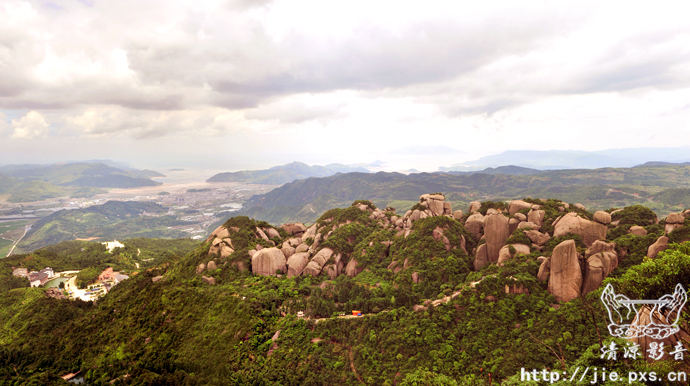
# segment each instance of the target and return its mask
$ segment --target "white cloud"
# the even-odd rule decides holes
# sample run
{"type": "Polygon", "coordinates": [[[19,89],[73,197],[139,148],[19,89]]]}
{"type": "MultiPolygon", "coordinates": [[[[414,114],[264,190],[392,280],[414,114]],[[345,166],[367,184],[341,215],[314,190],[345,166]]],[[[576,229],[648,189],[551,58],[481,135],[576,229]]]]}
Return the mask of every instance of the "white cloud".
{"type": "Polygon", "coordinates": [[[231,1],[151,0],[143,8],[140,1],[94,2],[60,2],[58,7],[35,1],[5,0],[0,3],[0,112],[16,119],[3,130],[0,114],[0,134],[20,139],[47,136],[50,122],[50,137],[105,143],[114,138],[156,144],[164,141],[192,146],[212,138],[248,153],[313,153],[321,151],[346,157],[373,155],[415,144],[430,146],[442,144],[465,150],[496,152],[511,148],[539,148],[629,146],[671,146],[690,139],[684,124],[690,117],[687,101],[690,90],[690,29],[683,4],[636,7],[631,3],[569,2],[450,2],[354,1],[338,3],[309,0],[235,0],[231,1]],[[563,141],[578,131],[587,141],[563,141]],[[338,142],[338,147],[323,146],[324,141],[338,142]]]}
{"type": "Polygon", "coordinates": [[[33,139],[47,136],[49,131],[49,125],[41,114],[35,111],[31,111],[20,119],[11,121],[13,130],[12,137],[22,139],[33,139]]]}

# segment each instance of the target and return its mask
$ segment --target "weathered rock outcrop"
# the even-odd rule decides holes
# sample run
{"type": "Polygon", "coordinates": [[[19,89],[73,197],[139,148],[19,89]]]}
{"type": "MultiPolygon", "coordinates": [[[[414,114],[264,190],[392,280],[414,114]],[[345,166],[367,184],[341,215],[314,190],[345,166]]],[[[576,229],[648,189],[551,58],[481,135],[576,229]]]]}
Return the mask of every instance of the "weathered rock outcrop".
{"type": "Polygon", "coordinates": [[[509,218],[509,224],[508,222],[509,228],[509,233],[511,234],[517,229],[519,224],[521,223],[519,219],[515,218],[509,218]]]}
{"type": "Polygon", "coordinates": [[[474,213],[468,217],[465,223],[465,229],[478,239],[481,235],[484,227],[484,216],[479,213],[474,213]]]}
{"type": "Polygon", "coordinates": [[[316,236],[317,232],[317,224],[315,224],[307,228],[307,229],[301,237],[302,240],[304,241],[309,238],[313,238],[312,239],[316,236]]]}
{"type": "Polygon", "coordinates": [[[510,202],[508,210],[509,214],[512,215],[523,209],[531,209],[532,205],[531,203],[526,202],[522,200],[514,200],[510,202]]]}
{"type": "Polygon", "coordinates": [[[444,202],[444,210],[443,215],[448,216],[452,216],[452,206],[450,202],[444,202]]]}
{"type": "Polygon", "coordinates": [[[277,237],[280,238],[280,234],[276,229],[272,228],[268,228],[265,232],[269,238],[273,238],[277,237]]]}
{"type": "Polygon", "coordinates": [[[299,223],[287,223],[289,224],[284,224],[280,227],[288,233],[288,234],[296,236],[300,236],[305,233],[307,229],[303,224],[299,223]]]}
{"type": "Polygon", "coordinates": [[[263,230],[257,227],[255,230],[257,236],[267,241],[269,240],[268,236],[265,234],[263,230]]]}
{"type": "Polygon", "coordinates": [[[522,222],[518,225],[517,229],[537,230],[538,230],[542,227],[540,226],[542,225],[531,222],[522,222]]]}
{"type": "Polygon", "coordinates": [[[647,231],[642,227],[640,226],[633,226],[629,229],[629,233],[634,235],[641,236],[645,236],[647,235],[647,231]]]}
{"type": "Polygon", "coordinates": [[[674,230],[682,227],[685,220],[684,215],[679,213],[670,213],[665,220],[665,224],[664,229],[666,233],[670,233],[674,230]]]}
{"type": "Polygon", "coordinates": [[[579,258],[574,240],[566,240],[554,248],[550,261],[550,276],[548,284],[548,291],[560,302],[567,302],[580,296],[583,278],[579,261],[579,258]]]}
{"type": "Polygon", "coordinates": [[[287,274],[288,277],[298,276],[301,275],[304,269],[309,262],[309,254],[305,252],[297,253],[290,256],[287,262],[288,269],[287,274]]]}
{"type": "Polygon", "coordinates": [[[411,276],[413,282],[415,283],[419,283],[419,276],[418,272],[413,272],[411,276]]]}
{"type": "Polygon", "coordinates": [[[278,270],[279,270],[285,273],[286,269],[286,259],[281,250],[277,248],[273,247],[271,248],[265,248],[255,253],[252,257],[252,272],[255,274],[264,276],[275,275],[278,270]]]}
{"type": "Polygon", "coordinates": [[[528,222],[531,222],[540,226],[542,225],[544,217],[546,212],[543,210],[535,209],[533,209],[528,212],[527,219],[528,222]]]}
{"type": "Polygon", "coordinates": [[[510,244],[504,246],[500,249],[497,264],[502,267],[505,262],[513,258],[518,254],[530,254],[530,246],[523,244],[510,244]],[[511,245],[515,251],[514,255],[510,253],[510,249],[511,245]]]}
{"type": "Polygon", "coordinates": [[[586,294],[594,290],[596,290],[603,281],[607,274],[603,254],[601,253],[590,256],[587,260],[585,267],[585,276],[581,294],[586,294]]]}
{"type": "Polygon", "coordinates": [[[669,240],[670,239],[666,236],[660,236],[653,244],[649,246],[647,254],[647,257],[651,258],[655,258],[658,254],[660,252],[666,249],[667,249],[669,240]]]}
{"type": "Polygon", "coordinates": [[[548,280],[550,273],[550,261],[551,263],[550,256],[549,258],[545,258],[542,262],[539,269],[537,277],[538,280],[543,282],[548,280]]]}
{"type": "Polygon", "coordinates": [[[216,279],[213,277],[202,276],[202,281],[205,283],[209,285],[215,285],[216,283],[216,279]]]}
{"type": "Polygon", "coordinates": [[[550,238],[549,234],[547,233],[542,233],[537,230],[530,230],[525,232],[525,233],[530,240],[534,243],[541,246],[546,244],[550,238]]]}
{"type": "Polygon", "coordinates": [[[215,261],[212,260],[208,262],[207,266],[207,270],[214,270],[218,268],[215,262],[215,261]]]}
{"type": "MultiPolygon", "coordinates": [[[[222,226],[217,227],[208,237],[205,242],[209,242],[215,238],[222,239],[231,237],[230,236],[230,230],[221,225],[222,226]]],[[[233,228],[232,231],[236,231],[239,229],[237,228],[233,228]]]]}
{"type": "Polygon", "coordinates": [[[316,276],[321,273],[322,269],[326,263],[331,257],[333,253],[333,250],[329,248],[323,248],[314,256],[304,269],[302,275],[307,275],[316,276]]]}
{"type": "Polygon", "coordinates": [[[288,258],[293,255],[296,251],[297,250],[288,244],[284,243],[283,244],[283,248],[282,246],[281,250],[286,258],[288,258]]]}
{"type": "Polygon", "coordinates": [[[482,244],[477,248],[477,252],[475,258],[474,263],[473,263],[475,271],[478,271],[483,267],[488,264],[489,264],[489,260],[487,254],[486,248],[486,244],[482,244]]]}
{"type": "Polygon", "coordinates": [[[604,242],[606,241],[597,240],[586,250],[585,254],[585,258],[587,258],[594,254],[602,252],[615,252],[616,244],[612,242],[610,243],[604,242]]]}
{"type": "Polygon", "coordinates": [[[502,214],[499,213],[488,215],[484,218],[484,234],[486,238],[486,249],[487,257],[490,262],[494,262],[498,260],[499,251],[505,244],[505,242],[510,235],[509,228],[509,221],[507,217],[502,214]]]}
{"type": "Polygon", "coordinates": [[[596,240],[605,240],[607,228],[605,225],[579,217],[575,212],[570,212],[562,217],[556,224],[554,227],[554,237],[558,237],[566,235],[568,233],[572,233],[580,235],[587,246],[591,246],[596,240]]]}
{"type": "Polygon", "coordinates": [[[345,274],[351,277],[355,277],[356,276],[363,271],[363,268],[358,268],[358,263],[355,259],[351,259],[348,263],[345,269],[345,274]]]}
{"type": "Polygon", "coordinates": [[[582,294],[588,293],[597,289],[606,277],[618,266],[619,260],[618,256],[615,250],[616,244],[612,242],[608,243],[603,241],[595,241],[591,247],[585,252],[586,263],[585,268],[585,276],[582,290],[582,294]]]}
{"type": "Polygon", "coordinates": [[[200,274],[206,270],[206,264],[202,263],[196,268],[196,274],[200,274]]]}
{"type": "MultiPolygon", "coordinates": [[[[668,308],[661,312],[651,305],[642,305],[631,324],[632,326],[649,326],[652,322],[657,325],[672,325],[676,322],[677,312],[669,312],[668,308]]],[[[668,348],[674,348],[680,341],[683,346],[682,342],[686,342],[690,337],[685,330],[681,328],[676,334],[673,334],[664,339],[657,340],[643,334],[639,337],[630,339],[631,343],[641,346],[641,351],[646,352],[649,348],[652,342],[658,343],[668,348]]],[[[674,356],[670,355],[668,350],[664,350],[660,359],[663,360],[674,359],[674,356]]],[[[647,360],[648,363],[656,362],[656,359],[648,355],[647,360]]]]}
{"type": "Polygon", "coordinates": [[[283,242],[283,247],[288,246],[295,247],[295,248],[300,245],[302,241],[300,237],[292,237],[283,242]]]}
{"type": "Polygon", "coordinates": [[[468,211],[468,213],[472,214],[473,213],[477,211],[481,208],[481,203],[478,201],[472,201],[470,204],[468,211]]]}
{"type": "Polygon", "coordinates": [[[596,211],[593,217],[594,221],[598,222],[598,223],[606,225],[610,223],[611,223],[611,215],[608,213],[604,211],[596,211]]]}
{"type": "Polygon", "coordinates": [[[337,253],[334,258],[334,263],[326,265],[323,269],[329,276],[330,279],[332,280],[341,274],[344,267],[342,260],[342,253],[337,253]]]}
{"type": "MultiPolygon", "coordinates": [[[[226,258],[234,252],[232,241],[232,239],[228,237],[223,239],[219,238],[214,238],[211,245],[209,249],[209,255],[220,254],[221,258],[226,258]]],[[[226,228],[222,230],[227,231],[226,228]]],[[[223,231],[220,232],[223,233],[223,231]]]]}
{"type": "Polygon", "coordinates": [[[455,210],[457,211],[453,212],[453,218],[458,221],[460,221],[462,219],[463,215],[463,211],[461,210],[455,210]]]}

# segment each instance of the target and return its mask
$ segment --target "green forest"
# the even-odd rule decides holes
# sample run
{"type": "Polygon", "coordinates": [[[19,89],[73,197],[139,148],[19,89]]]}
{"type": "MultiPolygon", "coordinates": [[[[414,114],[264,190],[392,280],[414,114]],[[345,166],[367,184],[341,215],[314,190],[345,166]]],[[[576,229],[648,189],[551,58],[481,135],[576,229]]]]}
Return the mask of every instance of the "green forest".
{"type": "MultiPolygon", "coordinates": [[[[671,244],[651,259],[648,248],[666,233],[666,222],[647,207],[637,205],[595,213],[558,200],[523,199],[525,204],[544,212],[540,231],[554,236],[540,246],[530,242],[530,227],[516,228],[503,243],[508,246],[509,258],[498,265],[495,261],[476,269],[476,253],[493,240],[488,231],[480,237],[470,225],[472,215],[518,218],[530,214],[526,208],[516,212],[507,202],[484,202],[470,214],[420,216],[436,207],[421,199],[404,217],[394,208],[379,209],[371,201],[359,200],[347,207],[328,210],[305,230],[273,225],[242,216],[229,219],[205,242],[134,239],[125,243],[128,247],[110,256],[98,243],[66,242],[0,261],[0,385],[50,385],[69,384],[60,377],[71,372],[90,385],[493,385],[542,384],[520,381],[521,368],[572,374],[579,368],[590,366],[626,374],[630,371],[666,374],[672,371],[690,371],[690,355],[683,360],[652,360],[621,358],[613,363],[601,357],[601,348],[613,342],[622,347],[627,342],[609,335],[607,313],[599,297],[608,283],[618,292],[636,299],[656,299],[672,290],[676,283],[690,284],[690,218],[668,232],[671,244]],[[611,221],[605,226],[599,242],[610,244],[620,260],[595,290],[564,302],[557,301],[546,282],[539,279],[544,259],[552,259],[562,243],[573,240],[578,254],[586,255],[588,239],[574,232],[555,237],[556,228],[567,212],[588,223],[608,214],[611,221]],[[50,263],[56,270],[111,266],[131,271],[137,249],[154,259],[95,303],[46,298],[44,289],[20,286],[8,272],[20,265],[36,270],[50,263]],[[260,275],[270,251],[290,250],[297,243],[314,261],[325,250],[332,251],[320,273],[291,275],[283,260],[278,269],[260,275]],[[400,216],[411,223],[400,231],[394,225],[400,216]],[[530,253],[515,252],[518,244],[526,244],[530,253]],[[218,245],[232,246],[216,253],[218,245]],[[354,309],[364,316],[351,316],[354,309]]],[[[688,333],[688,311],[684,307],[679,324],[683,332],[688,333]]],[[[678,384],[662,380],[630,383],[638,385],[678,384]]],[[[292,253],[286,265],[292,268],[292,253]]]]}
{"type": "Polygon", "coordinates": [[[276,224],[295,221],[312,222],[328,209],[335,207],[346,208],[353,200],[368,199],[380,207],[390,206],[405,210],[414,204],[419,196],[429,191],[443,191],[448,199],[456,205],[466,207],[472,201],[498,201],[526,197],[552,198],[574,203],[581,203],[592,209],[602,209],[639,205],[648,207],[660,215],[690,206],[685,194],[689,187],[690,165],[667,165],[625,168],[576,169],[543,171],[533,170],[528,174],[523,174],[508,167],[499,168],[501,175],[488,171],[469,173],[415,173],[407,175],[399,173],[344,173],[321,178],[310,178],[290,182],[268,193],[252,197],[236,215],[243,215],[276,224]]]}

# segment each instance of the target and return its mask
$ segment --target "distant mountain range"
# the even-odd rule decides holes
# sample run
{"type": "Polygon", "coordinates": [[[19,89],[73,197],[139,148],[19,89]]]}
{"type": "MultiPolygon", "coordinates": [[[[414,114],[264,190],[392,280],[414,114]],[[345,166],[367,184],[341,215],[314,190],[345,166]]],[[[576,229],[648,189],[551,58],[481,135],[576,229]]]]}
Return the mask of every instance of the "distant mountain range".
{"type": "Polygon", "coordinates": [[[631,167],[642,164],[647,161],[653,161],[659,163],[681,163],[690,161],[690,148],[644,148],[612,149],[597,151],[571,151],[553,150],[545,151],[523,150],[506,151],[499,154],[483,157],[476,160],[461,163],[448,167],[440,167],[439,171],[469,171],[506,165],[512,165],[543,170],[569,169],[584,168],[588,169],[610,167],[631,167]]]}
{"type": "Polygon", "coordinates": [[[294,181],[300,179],[304,179],[312,177],[325,177],[340,173],[361,172],[366,173],[370,172],[362,166],[345,165],[336,163],[323,166],[316,165],[312,166],[299,162],[295,162],[288,164],[274,167],[264,170],[259,170],[219,173],[208,179],[207,182],[240,182],[273,185],[278,185],[294,181]]]}
{"type": "Polygon", "coordinates": [[[345,207],[358,198],[370,199],[379,207],[405,208],[417,203],[419,196],[426,192],[443,192],[447,200],[465,210],[470,201],[491,199],[498,200],[527,197],[551,197],[574,203],[579,202],[590,208],[605,209],[636,204],[646,205],[658,213],[665,215],[681,206],[690,207],[690,165],[665,165],[628,168],[573,169],[543,171],[515,166],[508,166],[486,169],[480,172],[444,172],[408,174],[379,172],[375,173],[354,173],[338,174],[322,178],[311,178],[293,181],[262,195],[253,196],[244,204],[244,208],[233,215],[244,215],[276,224],[296,221],[313,222],[326,210],[333,207],[345,207]]]}
{"type": "Polygon", "coordinates": [[[20,165],[8,165],[0,166],[0,194],[9,194],[8,202],[26,202],[64,196],[86,197],[96,194],[105,192],[103,188],[133,188],[147,186],[155,186],[161,184],[150,179],[156,177],[164,177],[164,175],[155,171],[131,169],[126,170],[107,165],[103,163],[69,163],[65,164],[41,165],[24,164],[20,165]]]}

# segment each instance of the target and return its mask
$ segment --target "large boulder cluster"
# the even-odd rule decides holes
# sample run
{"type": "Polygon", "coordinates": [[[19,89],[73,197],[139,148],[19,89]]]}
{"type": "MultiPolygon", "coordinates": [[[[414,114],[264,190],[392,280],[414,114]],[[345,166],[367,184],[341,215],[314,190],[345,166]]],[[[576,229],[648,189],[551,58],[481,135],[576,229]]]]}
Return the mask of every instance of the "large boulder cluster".
{"type": "MultiPolygon", "coordinates": [[[[504,265],[519,255],[530,255],[540,263],[537,279],[547,283],[548,291],[560,302],[566,302],[596,290],[607,276],[611,274],[628,252],[613,242],[606,242],[607,232],[616,228],[621,218],[620,210],[588,212],[582,204],[570,204],[556,200],[514,200],[508,203],[488,203],[489,208],[478,201],[471,202],[465,215],[462,210],[454,211],[442,194],[423,194],[416,205],[401,216],[392,208],[380,209],[366,201],[357,201],[349,208],[326,212],[316,223],[308,226],[300,223],[283,224],[280,228],[253,225],[249,232],[253,241],[238,250],[233,234],[239,232],[238,228],[221,226],[209,236],[209,259],[196,267],[196,273],[202,275],[229,263],[241,270],[249,270],[256,275],[316,276],[323,275],[333,280],[340,275],[357,276],[375,260],[396,275],[406,270],[415,284],[424,280],[410,254],[399,253],[407,248],[406,240],[421,231],[441,252],[462,251],[458,256],[469,256],[471,268],[478,271],[491,264],[504,265]],[[351,235],[356,224],[364,224],[367,235],[351,235]],[[441,221],[424,222],[421,228],[414,225],[418,221],[436,217],[447,217],[441,221]],[[561,238],[557,245],[551,242],[554,238],[561,238]],[[449,227],[457,230],[449,234],[449,227]]],[[[664,221],[664,234],[648,247],[647,257],[654,258],[669,245],[669,233],[682,229],[690,211],[670,213],[664,221]]],[[[649,229],[659,233],[658,220],[652,213],[642,223],[624,228],[623,233],[646,238],[649,229]]],[[[514,286],[508,293],[529,293],[520,286],[514,286]]],[[[215,284],[204,275],[204,282],[215,284]]]]}

